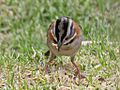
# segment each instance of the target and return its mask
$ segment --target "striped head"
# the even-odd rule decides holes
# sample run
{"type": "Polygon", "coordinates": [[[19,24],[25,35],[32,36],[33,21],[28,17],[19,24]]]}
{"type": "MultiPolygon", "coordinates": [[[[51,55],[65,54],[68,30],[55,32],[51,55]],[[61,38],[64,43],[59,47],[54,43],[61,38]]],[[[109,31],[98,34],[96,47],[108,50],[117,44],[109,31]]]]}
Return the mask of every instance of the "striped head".
{"type": "Polygon", "coordinates": [[[57,19],[55,23],[54,24],[54,29],[52,29],[52,33],[54,38],[54,42],[57,44],[58,50],[59,51],[62,45],[67,45],[71,43],[72,43],[72,42],[75,38],[77,33],[76,32],[74,28],[75,28],[75,25],[73,24],[75,24],[73,20],[71,18],[67,17],[62,17],[58,19],[57,19]]]}

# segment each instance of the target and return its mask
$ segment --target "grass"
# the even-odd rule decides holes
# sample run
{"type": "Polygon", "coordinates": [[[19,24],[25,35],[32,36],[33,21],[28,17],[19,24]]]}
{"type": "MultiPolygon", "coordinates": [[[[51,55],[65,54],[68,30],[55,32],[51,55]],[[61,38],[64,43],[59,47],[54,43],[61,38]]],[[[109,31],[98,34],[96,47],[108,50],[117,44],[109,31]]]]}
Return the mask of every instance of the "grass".
{"type": "Polygon", "coordinates": [[[120,35],[119,29],[120,29],[119,25],[120,17],[119,19],[120,13],[120,0],[98,0],[94,1],[90,0],[75,0],[74,2],[71,0],[51,0],[24,0],[26,1],[20,0],[1,0],[0,3],[0,82],[0,89],[11,90],[17,90],[15,89],[21,90],[25,89],[26,90],[68,90],[82,90],[86,89],[95,90],[103,89],[111,90],[109,89],[119,90],[120,88],[120,48],[119,37],[120,39],[119,33],[120,35]],[[82,73],[86,75],[87,79],[85,80],[79,80],[76,76],[76,80],[74,74],[74,68],[70,62],[69,57],[57,57],[55,60],[55,64],[50,66],[50,74],[45,74],[43,69],[45,64],[47,60],[44,54],[48,49],[46,45],[46,36],[48,27],[51,22],[57,18],[62,16],[68,16],[72,17],[75,21],[83,27],[83,34],[85,40],[93,41],[93,43],[85,46],[81,46],[80,50],[76,56],[76,62],[80,68],[82,73]],[[110,42],[114,42],[111,45],[110,42]]]}

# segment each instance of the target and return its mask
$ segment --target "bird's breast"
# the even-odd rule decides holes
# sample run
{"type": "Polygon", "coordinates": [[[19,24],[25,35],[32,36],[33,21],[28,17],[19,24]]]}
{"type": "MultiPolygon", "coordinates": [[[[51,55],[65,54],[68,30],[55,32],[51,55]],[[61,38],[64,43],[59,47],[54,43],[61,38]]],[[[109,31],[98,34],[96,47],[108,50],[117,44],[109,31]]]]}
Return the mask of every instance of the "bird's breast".
{"type": "Polygon", "coordinates": [[[54,44],[52,41],[51,43],[49,42],[48,46],[51,51],[56,55],[60,55],[71,56],[75,54],[76,54],[76,53],[79,49],[81,41],[80,39],[76,39],[73,43],[66,45],[62,45],[59,51],[58,50],[57,44],[54,44]]]}

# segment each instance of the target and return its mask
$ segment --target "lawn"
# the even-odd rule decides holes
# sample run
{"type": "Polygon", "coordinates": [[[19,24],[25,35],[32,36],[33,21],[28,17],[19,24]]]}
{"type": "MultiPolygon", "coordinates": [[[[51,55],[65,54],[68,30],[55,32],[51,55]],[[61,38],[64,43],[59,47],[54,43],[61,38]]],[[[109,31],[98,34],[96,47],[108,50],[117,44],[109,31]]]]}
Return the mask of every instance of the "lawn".
{"type": "Polygon", "coordinates": [[[62,0],[0,0],[0,89],[3,90],[120,90],[120,39],[119,41],[120,35],[120,0],[62,0]],[[48,50],[46,43],[46,38],[47,30],[51,22],[62,16],[69,16],[79,24],[82,26],[83,30],[84,41],[90,41],[93,43],[85,45],[82,45],[78,53],[77,53],[75,61],[78,65],[81,71],[81,73],[86,75],[86,79],[81,80],[77,77],[76,77],[74,72],[75,68],[71,63],[69,57],[57,57],[55,60],[55,64],[49,66],[50,71],[49,75],[44,72],[44,68],[47,61],[47,57],[43,54],[48,50]]]}

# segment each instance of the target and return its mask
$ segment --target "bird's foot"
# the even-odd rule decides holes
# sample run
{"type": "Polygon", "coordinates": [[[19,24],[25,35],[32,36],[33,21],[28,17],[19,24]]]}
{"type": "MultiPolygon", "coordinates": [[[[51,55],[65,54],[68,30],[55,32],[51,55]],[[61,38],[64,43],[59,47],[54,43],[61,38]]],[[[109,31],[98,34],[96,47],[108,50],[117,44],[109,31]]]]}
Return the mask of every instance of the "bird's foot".
{"type": "Polygon", "coordinates": [[[44,70],[46,75],[47,74],[50,72],[48,68],[48,65],[46,65],[44,70]]]}
{"type": "Polygon", "coordinates": [[[75,75],[79,77],[79,79],[85,79],[87,77],[85,75],[81,74],[79,70],[78,69],[75,73],[75,75]]]}

